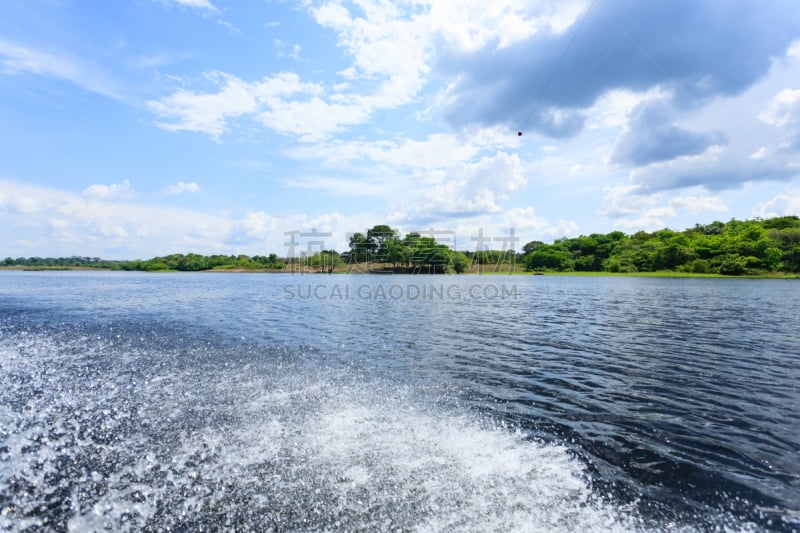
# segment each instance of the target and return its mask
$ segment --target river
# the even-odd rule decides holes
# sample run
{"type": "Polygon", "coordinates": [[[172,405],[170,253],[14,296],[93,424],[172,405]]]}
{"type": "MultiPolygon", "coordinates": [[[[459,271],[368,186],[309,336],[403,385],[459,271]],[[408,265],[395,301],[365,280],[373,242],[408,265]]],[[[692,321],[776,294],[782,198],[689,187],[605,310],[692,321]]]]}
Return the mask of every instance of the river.
{"type": "Polygon", "coordinates": [[[792,280],[466,275],[454,276],[72,272],[0,272],[0,531],[40,530],[475,531],[614,531],[799,530],[800,521],[800,282],[792,280]]]}

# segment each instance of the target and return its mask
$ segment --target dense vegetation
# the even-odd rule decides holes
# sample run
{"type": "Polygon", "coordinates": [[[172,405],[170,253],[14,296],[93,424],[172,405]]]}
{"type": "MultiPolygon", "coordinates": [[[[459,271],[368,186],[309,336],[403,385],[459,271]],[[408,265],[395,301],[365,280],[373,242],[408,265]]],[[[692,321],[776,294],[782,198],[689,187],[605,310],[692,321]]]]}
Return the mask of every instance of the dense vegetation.
{"type": "Polygon", "coordinates": [[[758,274],[768,272],[800,272],[800,219],[796,215],[763,220],[715,222],[678,232],[665,229],[650,233],[640,232],[630,236],[617,232],[560,239],[549,245],[536,241],[528,242],[523,249],[523,264],[527,270],[633,272],[650,272],[664,270],[698,273],[713,273],[729,275],[758,274]]]}
{"type": "Polygon", "coordinates": [[[521,252],[491,250],[474,252],[453,250],[435,239],[412,232],[403,236],[387,225],[377,225],[363,233],[356,233],[350,238],[349,250],[341,254],[333,250],[325,250],[303,257],[281,258],[273,253],[267,256],[176,254],[144,260],[124,261],[109,261],[94,257],[45,258],[6,258],[0,265],[33,268],[98,268],[120,270],[153,271],[174,270],[178,271],[223,270],[227,269],[264,270],[299,269],[328,272],[345,269],[356,272],[391,270],[397,272],[428,273],[462,272],[478,269],[485,270],[572,271],[641,272],[668,271],[738,275],[778,272],[800,273],[800,216],[786,216],[763,220],[715,222],[678,232],[667,229],[630,235],[617,231],[609,233],[558,239],[551,244],[535,240],[525,244],[521,252]]]}
{"type": "Polygon", "coordinates": [[[42,258],[38,257],[24,258],[6,258],[1,264],[5,266],[21,266],[35,269],[40,268],[93,268],[134,271],[162,271],[166,270],[187,271],[196,271],[216,269],[284,269],[284,263],[275,253],[268,256],[226,255],[173,254],[167,256],[157,257],[147,260],[103,260],[99,258],[82,257],[76,256],[65,258],[42,258]]]}

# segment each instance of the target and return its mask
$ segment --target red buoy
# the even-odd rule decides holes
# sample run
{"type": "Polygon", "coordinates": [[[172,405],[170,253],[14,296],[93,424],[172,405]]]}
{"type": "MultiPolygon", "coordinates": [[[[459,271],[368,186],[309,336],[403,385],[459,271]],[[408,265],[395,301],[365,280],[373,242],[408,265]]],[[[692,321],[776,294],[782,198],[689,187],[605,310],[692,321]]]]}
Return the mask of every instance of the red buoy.
{"type": "Polygon", "coordinates": [[[518,131],[517,135],[521,137],[523,135],[522,131],[518,131]]]}

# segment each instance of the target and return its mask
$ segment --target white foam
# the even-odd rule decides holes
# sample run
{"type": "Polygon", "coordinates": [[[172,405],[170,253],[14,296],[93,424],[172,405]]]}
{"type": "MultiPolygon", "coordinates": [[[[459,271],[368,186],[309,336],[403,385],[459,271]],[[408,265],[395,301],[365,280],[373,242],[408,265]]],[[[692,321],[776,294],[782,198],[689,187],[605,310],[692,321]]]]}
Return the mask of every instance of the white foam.
{"type": "Polygon", "coordinates": [[[25,374],[27,380],[0,394],[0,420],[8,429],[0,445],[9,451],[0,456],[0,493],[11,495],[12,504],[0,511],[0,530],[20,531],[31,526],[79,531],[108,530],[122,531],[158,527],[315,530],[336,529],[440,531],[625,531],[645,528],[637,515],[596,497],[579,463],[561,446],[536,442],[523,434],[481,418],[460,407],[444,407],[426,392],[329,372],[280,366],[242,370],[233,364],[212,367],[139,364],[172,357],[143,351],[122,353],[100,342],[64,343],[30,334],[9,345],[0,338],[1,385],[12,385],[7,376],[25,374]],[[90,366],[90,359],[114,355],[114,370],[90,366]],[[36,510],[61,505],[61,518],[36,516],[36,510]],[[15,393],[30,396],[25,407],[10,407],[15,393]],[[146,368],[145,375],[132,376],[135,368],[146,368]]]}

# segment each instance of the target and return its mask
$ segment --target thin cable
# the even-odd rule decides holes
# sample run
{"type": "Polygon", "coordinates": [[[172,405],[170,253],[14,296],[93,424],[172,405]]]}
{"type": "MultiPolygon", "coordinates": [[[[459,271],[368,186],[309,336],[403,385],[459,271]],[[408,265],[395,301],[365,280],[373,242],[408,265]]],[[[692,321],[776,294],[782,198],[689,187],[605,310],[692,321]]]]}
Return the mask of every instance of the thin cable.
{"type": "Polygon", "coordinates": [[[541,90],[534,106],[526,119],[523,123],[519,131],[520,135],[524,128],[529,122],[534,113],[538,107],[545,92],[554,78],[569,50],[575,41],[577,36],[581,29],[587,17],[597,0],[593,0],[586,12],[584,14],[578,26],[572,36],[567,46],[563,52],[550,76],[542,90],[541,90]]]}

